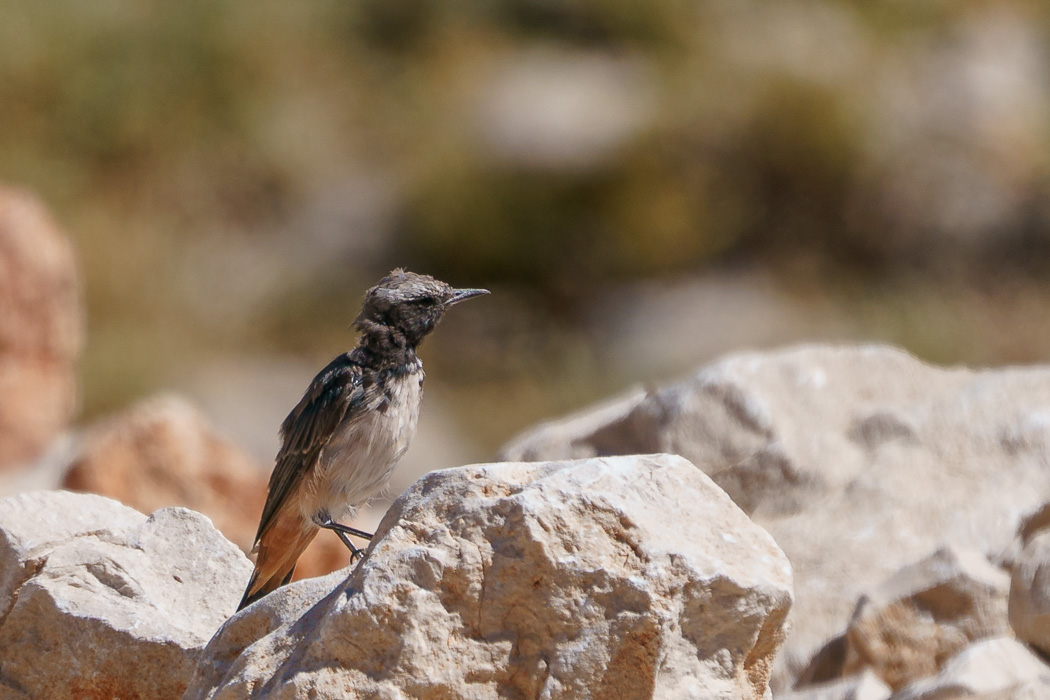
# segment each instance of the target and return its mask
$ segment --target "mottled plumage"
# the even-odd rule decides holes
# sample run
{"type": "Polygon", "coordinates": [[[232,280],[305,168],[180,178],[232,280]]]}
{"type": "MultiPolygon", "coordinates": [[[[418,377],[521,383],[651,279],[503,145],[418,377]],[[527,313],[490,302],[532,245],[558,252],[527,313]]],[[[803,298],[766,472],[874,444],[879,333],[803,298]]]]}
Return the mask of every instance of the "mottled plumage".
{"type": "Polygon", "coordinates": [[[424,373],[415,349],[453,303],[487,292],[473,289],[457,290],[431,277],[395,270],[367,292],[362,310],[354,325],[362,333],[357,348],[334,359],[315,376],[305,394],[281,425],[282,443],[269,484],[268,493],[255,542],[256,565],[239,609],[289,581],[299,556],[321,528],[333,529],[356,556],[360,555],[346,534],[367,535],[338,524],[339,520],[363,505],[384,487],[414,434],[418,416],[424,373]]]}

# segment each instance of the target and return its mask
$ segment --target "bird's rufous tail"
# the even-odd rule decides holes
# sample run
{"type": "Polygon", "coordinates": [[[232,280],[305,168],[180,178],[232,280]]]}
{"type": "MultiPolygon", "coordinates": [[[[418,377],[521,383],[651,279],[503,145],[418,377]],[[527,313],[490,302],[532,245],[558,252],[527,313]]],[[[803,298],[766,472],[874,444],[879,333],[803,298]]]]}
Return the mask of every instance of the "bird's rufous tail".
{"type": "Polygon", "coordinates": [[[305,520],[299,512],[278,513],[272,524],[260,537],[255,548],[257,556],[254,570],[242,599],[238,607],[238,611],[247,606],[291,580],[297,560],[319,531],[317,526],[305,520]]]}

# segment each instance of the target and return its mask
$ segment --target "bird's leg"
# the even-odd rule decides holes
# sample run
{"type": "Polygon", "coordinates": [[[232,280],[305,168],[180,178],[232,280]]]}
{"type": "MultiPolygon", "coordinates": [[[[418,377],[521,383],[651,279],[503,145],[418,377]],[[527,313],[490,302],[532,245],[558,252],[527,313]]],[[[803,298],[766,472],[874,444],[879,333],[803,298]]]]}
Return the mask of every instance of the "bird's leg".
{"type": "Polygon", "coordinates": [[[343,533],[371,541],[374,535],[355,528],[332,521],[325,527],[334,531],[343,533]]]}
{"type": "Polygon", "coordinates": [[[373,535],[357,529],[334,522],[326,511],[316,514],[314,520],[319,527],[333,531],[350,551],[351,555],[350,559],[352,563],[364,558],[364,550],[355,546],[349,539],[349,535],[353,535],[365,539],[371,540],[373,535]]]}

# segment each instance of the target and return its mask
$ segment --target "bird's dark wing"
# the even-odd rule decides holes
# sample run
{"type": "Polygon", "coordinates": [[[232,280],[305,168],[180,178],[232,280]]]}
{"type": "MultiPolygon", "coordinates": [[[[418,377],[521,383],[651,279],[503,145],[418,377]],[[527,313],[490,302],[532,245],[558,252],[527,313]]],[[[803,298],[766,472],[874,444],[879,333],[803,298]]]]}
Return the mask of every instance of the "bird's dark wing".
{"type": "Polygon", "coordinates": [[[269,483],[267,497],[256,538],[257,543],[289,496],[294,494],[305,475],[313,469],[321,452],[345,416],[351,413],[365,401],[366,389],[363,385],[361,368],[345,354],[336,358],[317,375],[300,401],[283,422],[281,428],[282,443],[269,483]]]}

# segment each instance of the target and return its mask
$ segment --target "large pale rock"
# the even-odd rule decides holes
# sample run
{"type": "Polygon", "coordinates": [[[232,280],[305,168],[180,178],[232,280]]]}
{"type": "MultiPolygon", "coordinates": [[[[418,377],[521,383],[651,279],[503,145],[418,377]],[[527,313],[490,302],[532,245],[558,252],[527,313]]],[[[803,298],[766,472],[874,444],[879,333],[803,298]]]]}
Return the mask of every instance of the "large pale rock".
{"type": "Polygon", "coordinates": [[[250,562],[201,515],[182,508],[168,508],[147,516],[101,496],[53,490],[16,495],[0,501],[0,689],[3,698],[178,698],[184,692],[199,653],[222,621],[233,612],[251,570],[250,562]]]}
{"type": "Polygon", "coordinates": [[[139,525],[147,518],[142,513],[106,498],[90,495],[75,495],[58,492],[22,493],[0,501],[0,619],[6,616],[14,602],[14,593],[38,568],[56,546],[107,529],[120,531],[139,525]]]}
{"type": "Polygon", "coordinates": [[[75,362],[81,342],[82,322],[75,260],[72,247],[39,201],[24,192],[0,187],[0,397],[0,469],[32,460],[39,455],[56,434],[66,426],[75,407],[75,362]]]}
{"type": "Polygon", "coordinates": [[[299,697],[468,698],[526,697],[625,698],[763,698],[791,599],[790,567],[772,539],[751,521],[702,473],[679,456],[656,455],[540,464],[494,464],[438,471],[425,476],[395,502],[377,533],[368,557],[341,582],[338,577],[292,584],[253,605],[229,621],[208,646],[186,698],[299,697]]]}
{"type": "Polygon", "coordinates": [[[1045,698],[1050,691],[1050,669],[1021,643],[1009,638],[995,638],[980,641],[967,648],[948,662],[940,673],[933,677],[914,682],[891,696],[891,700],[946,700],[953,698],[1020,699],[1034,693],[1033,698],[1045,698]]]}
{"type": "Polygon", "coordinates": [[[0,500],[0,696],[7,698],[180,698],[191,676],[199,654],[216,629],[235,609],[251,569],[249,561],[202,516],[181,508],[162,509],[149,518],[112,500],[96,496],[55,491],[28,493],[0,500]]]}
{"type": "MultiPolygon", "coordinates": [[[[225,536],[246,551],[252,547],[265,497],[268,477],[266,470],[239,447],[216,433],[197,410],[188,401],[173,395],[163,395],[143,401],[91,428],[62,480],[63,488],[109,496],[146,513],[167,506],[184,506],[208,516],[225,536]]],[[[322,533],[302,556],[296,572],[301,577],[327,573],[348,564],[348,552],[336,537],[322,533]]]]}
{"type": "MultiPolygon", "coordinates": [[[[1046,700],[1050,695],[1050,676],[1043,677],[1028,681],[996,691],[977,693],[979,694],[960,696],[970,700],[1046,700]]],[[[950,690],[948,695],[939,697],[935,700],[941,700],[942,697],[961,697],[951,695],[950,690]]]]}
{"type": "Polygon", "coordinates": [[[1050,531],[1043,530],[1028,541],[1015,565],[1011,579],[1009,598],[1009,621],[1017,637],[1050,655],[1050,531]]]}
{"type": "Polygon", "coordinates": [[[1011,632],[1007,620],[1007,600],[1010,581],[1008,574],[991,564],[980,553],[954,548],[946,548],[915,564],[904,568],[861,599],[846,631],[847,650],[843,672],[848,675],[866,668],[872,669],[894,689],[920,678],[934,675],[946,661],[977,639],[1007,635],[1011,632]]]}
{"type": "Polygon", "coordinates": [[[777,352],[734,355],[665,390],[634,393],[583,414],[538,428],[509,444],[502,453],[506,459],[552,459],[569,456],[662,452],[680,453],[706,472],[771,533],[793,562],[796,593],[792,631],[778,660],[777,687],[787,687],[824,642],[843,630],[863,589],[947,543],[989,554],[1001,553],[1011,539],[1020,516],[1042,503],[1050,488],[1050,423],[1045,416],[1050,400],[1050,370],[1041,367],[980,371],[931,367],[900,351],[882,347],[844,348],[812,346],[777,352]]]}
{"type": "Polygon", "coordinates": [[[891,690],[879,677],[869,670],[860,674],[806,687],[801,689],[777,694],[775,700],[887,700],[891,694],[891,690]]]}

